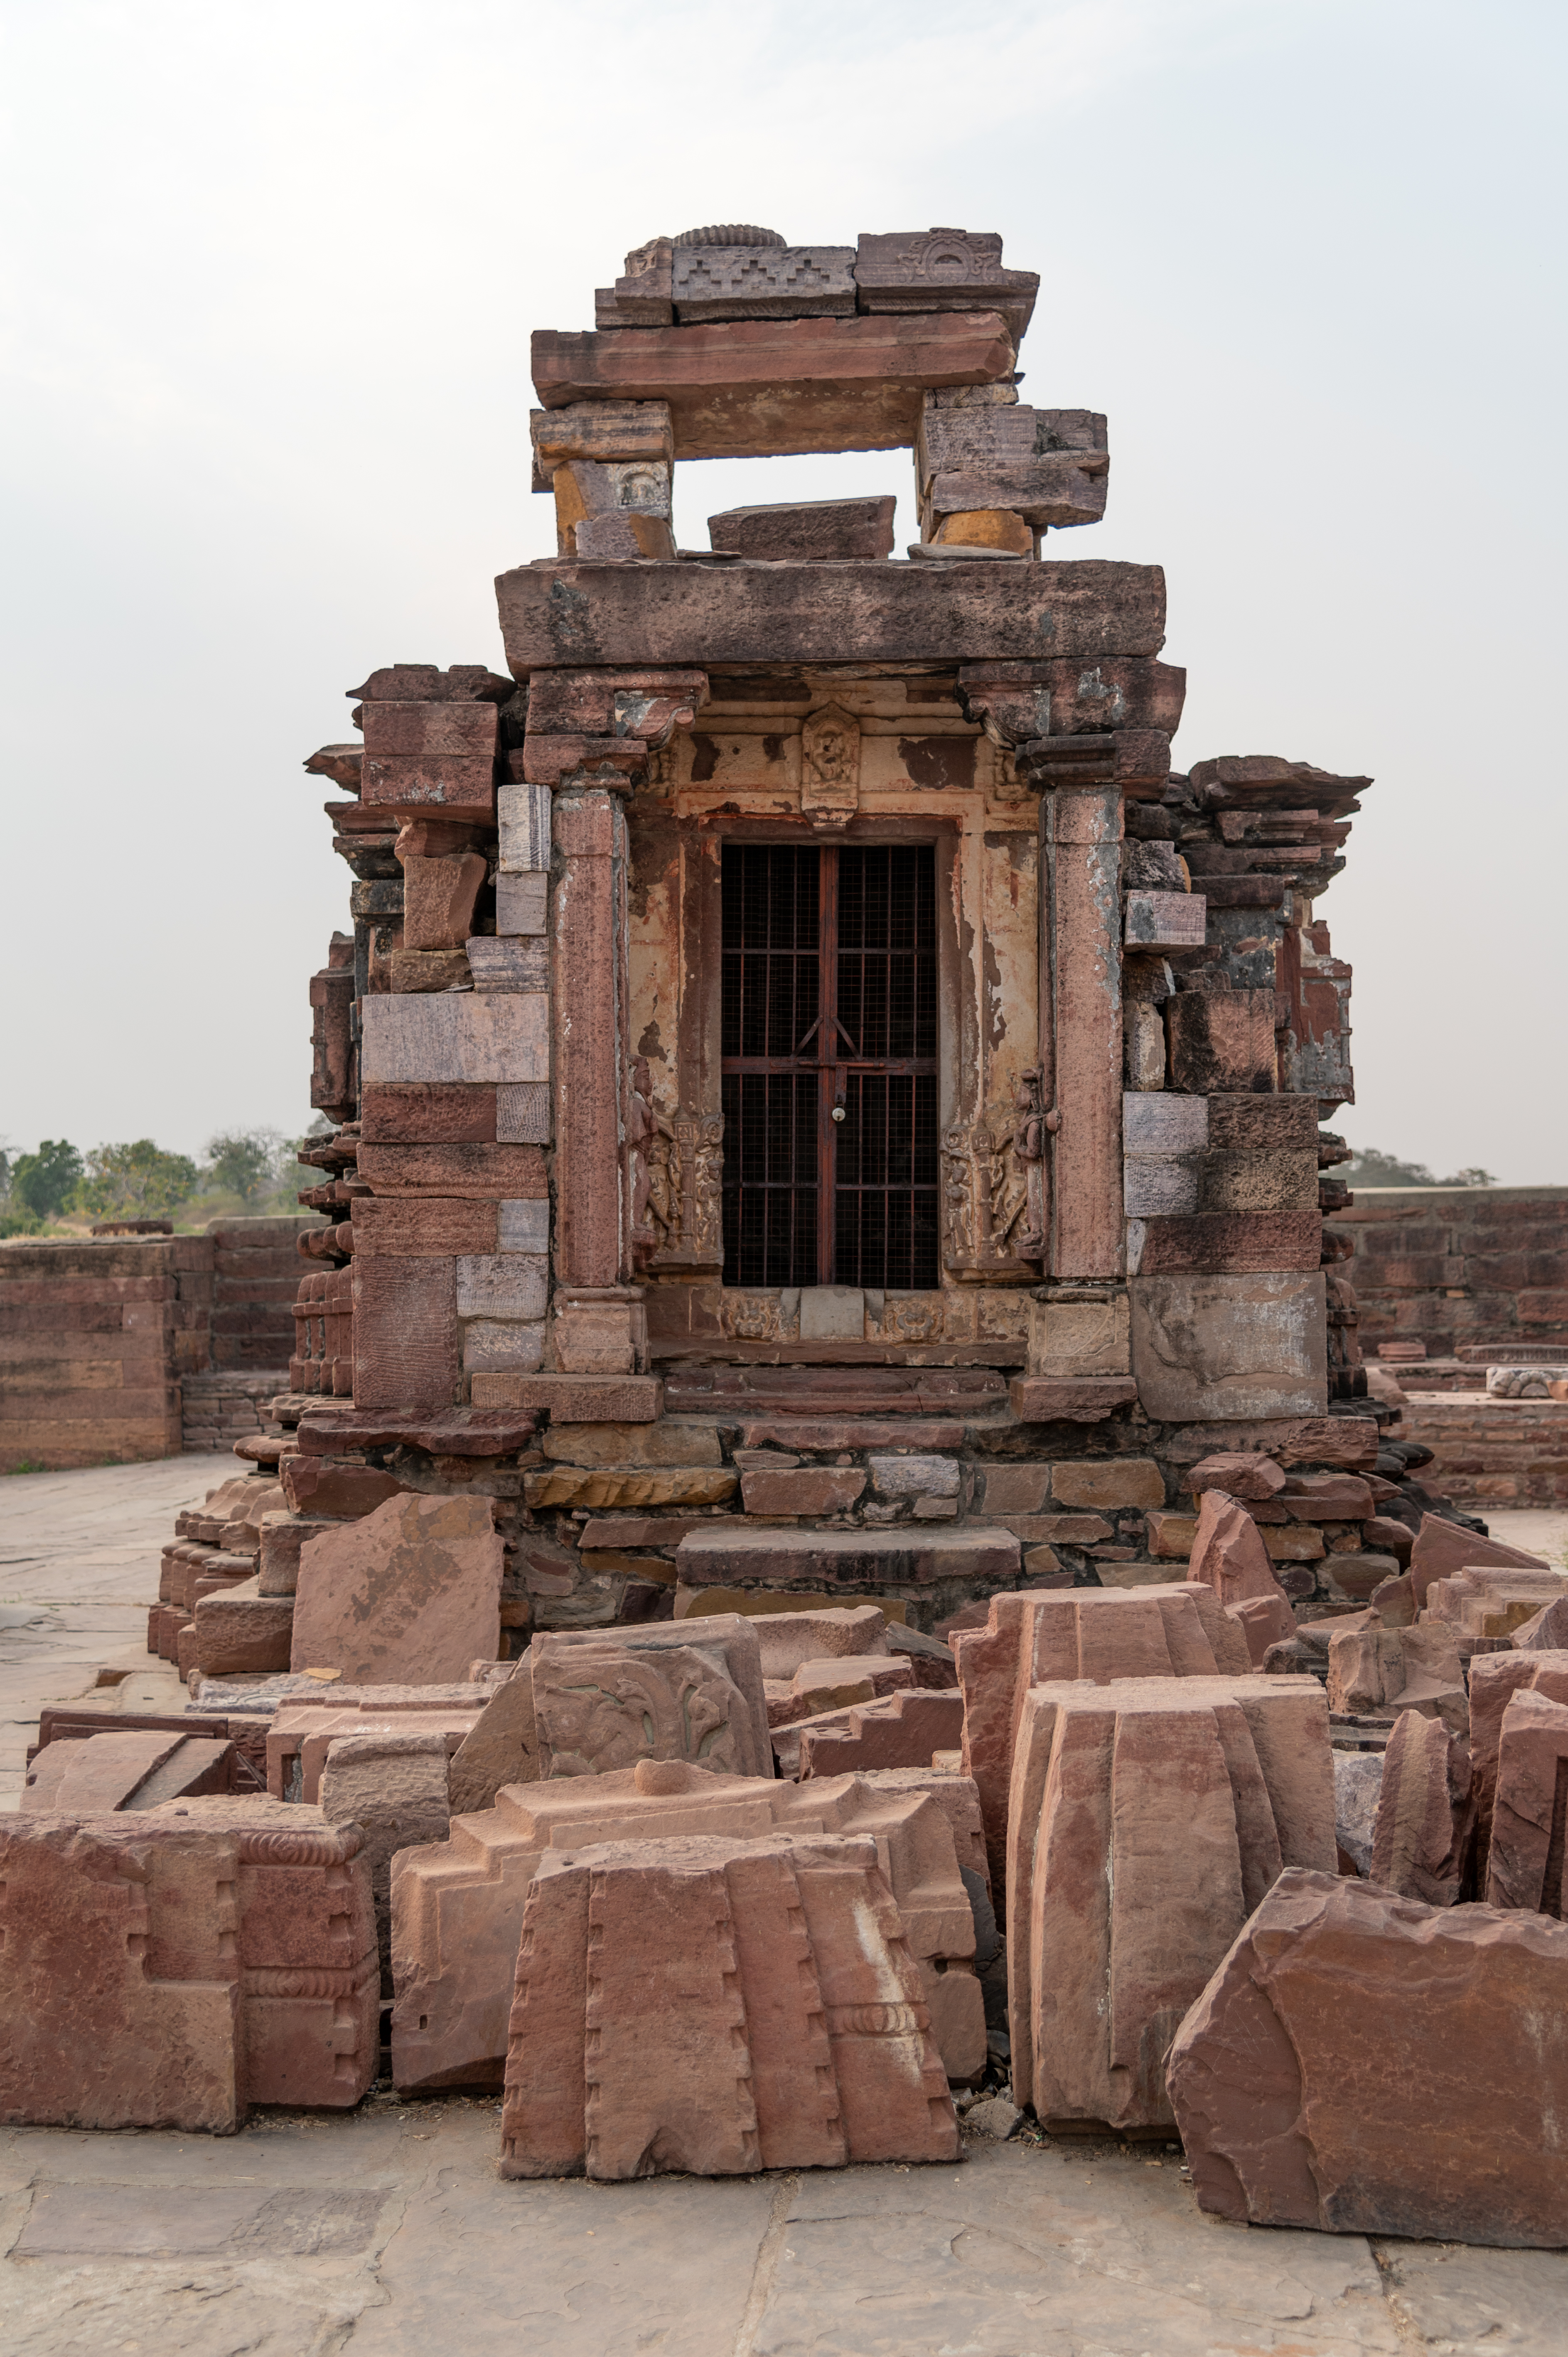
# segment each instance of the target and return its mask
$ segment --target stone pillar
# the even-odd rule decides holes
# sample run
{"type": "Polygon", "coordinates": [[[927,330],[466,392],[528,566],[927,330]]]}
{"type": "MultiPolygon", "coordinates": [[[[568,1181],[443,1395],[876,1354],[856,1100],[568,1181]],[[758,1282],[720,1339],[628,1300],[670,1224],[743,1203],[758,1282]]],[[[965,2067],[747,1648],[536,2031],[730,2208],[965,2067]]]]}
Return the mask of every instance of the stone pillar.
{"type": "Polygon", "coordinates": [[[1124,1266],[1121,1135],[1122,1071],[1120,861],[1122,789],[1101,777],[1090,783],[1048,780],[1041,803],[1040,916],[1040,1049],[1047,1127],[1052,1138],[1047,1268],[1052,1279],[1113,1280],[1124,1266]]]}
{"type": "Polygon", "coordinates": [[[585,779],[555,793],[552,832],[556,857],[553,935],[554,1060],[555,1225],[553,1352],[557,1366],[567,1372],[628,1372],[646,1366],[646,1329],[640,1288],[626,1285],[628,1243],[623,1149],[628,1059],[624,1032],[627,987],[627,826],[618,795],[585,779]]]}

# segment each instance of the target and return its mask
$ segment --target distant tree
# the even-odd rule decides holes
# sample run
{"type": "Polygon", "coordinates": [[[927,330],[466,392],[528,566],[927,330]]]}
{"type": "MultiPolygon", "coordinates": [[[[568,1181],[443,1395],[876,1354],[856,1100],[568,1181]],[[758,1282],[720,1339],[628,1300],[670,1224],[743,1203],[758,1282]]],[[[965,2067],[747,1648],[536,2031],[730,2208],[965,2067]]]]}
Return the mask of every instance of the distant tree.
{"type": "Polygon", "coordinates": [[[99,1146],[88,1153],[86,1173],[74,1190],[78,1208],[96,1219],[157,1217],[173,1212],[196,1191],[199,1178],[197,1165],[189,1157],[160,1149],[152,1139],[99,1146]]]}
{"type": "Polygon", "coordinates": [[[239,1195],[247,1204],[274,1190],[280,1182],[285,1142],[274,1128],[258,1128],[251,1130],[214,1135],[207,1144],[209,1174],[216,1186],[239,1195]]]}
{"type": "Polygon", "coordinates": [[[82,1176],[83,1163],[76,1148],[66,1140],[43,1140],[37,1153],[19,1156],[11,1170],[11,1195],[25,1210],[42,1219],[59,1215],[82,1176]]]}
{"type": "Polygon", "coordinates": [[[1339,1167],[1334,1175],[1353,1188],[1445,1187],[1485,1187],[1497,1184],[1496,1176],[1475,1165],[1441,1179],[1435,1177],[1430,1167],[1407,1162],[1375,1148],[1359,1149],[1352,1161],[1339,1167]]]}

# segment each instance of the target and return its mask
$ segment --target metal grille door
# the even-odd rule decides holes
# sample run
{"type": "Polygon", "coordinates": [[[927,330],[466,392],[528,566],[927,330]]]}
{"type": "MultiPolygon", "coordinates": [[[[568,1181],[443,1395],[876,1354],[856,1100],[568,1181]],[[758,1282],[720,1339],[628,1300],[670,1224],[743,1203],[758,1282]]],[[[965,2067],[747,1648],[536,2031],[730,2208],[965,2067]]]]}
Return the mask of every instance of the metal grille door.
{"type": "Polygon", "coordinates": [[[903,845],[820,847],[726,845],[723,871],[723,1060],[725,1284],[768,1287],[821,1283],[921,1289],[939,1283],[936,877],[931,846],[903,845]]]}

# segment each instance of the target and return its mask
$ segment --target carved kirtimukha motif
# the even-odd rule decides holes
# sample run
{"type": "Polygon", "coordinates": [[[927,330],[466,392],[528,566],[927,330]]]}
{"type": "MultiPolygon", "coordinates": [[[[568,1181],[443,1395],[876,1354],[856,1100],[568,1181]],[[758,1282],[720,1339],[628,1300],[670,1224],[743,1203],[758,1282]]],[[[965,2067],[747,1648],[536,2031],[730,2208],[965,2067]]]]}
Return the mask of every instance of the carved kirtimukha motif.
{"type": "Polygon", "coordinates": [[[812,714],[803,725],[801,810],[819,829],[841,828],[858,809],[861,737],[859,722],[841,707],[830,705],[812,714]]]}

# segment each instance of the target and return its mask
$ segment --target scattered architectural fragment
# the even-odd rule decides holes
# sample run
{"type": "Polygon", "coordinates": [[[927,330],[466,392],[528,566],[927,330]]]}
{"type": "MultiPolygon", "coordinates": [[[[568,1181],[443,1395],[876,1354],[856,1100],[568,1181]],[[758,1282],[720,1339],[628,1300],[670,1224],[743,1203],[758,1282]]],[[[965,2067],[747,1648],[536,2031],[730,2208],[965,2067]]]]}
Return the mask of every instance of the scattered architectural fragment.
{"type": "Polygon", "coordinates": [[[878,1840],[912,1953],[920,1968],[944,2058],[960,2076],[977,2067],[985,2051],[979,1987],[967,1965],[974,1952],[974,1920],[961,1876],[949,1788],[961,1781],[931,1772],[843,1777],[799,1786],[757,1777],[719,1775],[682,1761],[643,1760],[633,1769],[501,1790],[489,1813],[453,1819],[449,1843],[400,1853],[392,1868],[393,2074],[400,2088],[499,2083],[507,2046],[507,2010],[528,1891],[542,1857],[596,1843],[660,1843],[693,1836],[757,1839],[787,1833],[872,1835],[878,1840]]]}
{"type": "Polygon", "coordinates": [[[1362,1882],[1316,1872],[1286,1871],[1253,1914],[1177,2030],[1167,2069],[1169,2093],[1201,2207],[1232,2221],[1451,2242],[1556,2247],[1568,2244],[1568,2193],[1555,2158],[1556,2124],[1568,2099],[1568,2029],[1557,1997],[1568,1963],[1568,1929],[1538,1914],[1477,1906],[1432,1909],[1362,1882]]]}
{"type": "Polygon", "coordinates": [[[1164,2060],[1174,2031],[1239,1931],[1286,1864],[1334,1867],[1336,1806],[1325,1695],[1315,1679],[1212,1678],[1036,1684],[1025,1698],[1014,1762],[1008,1827],[1007,1907],[1009,2022],[1015,2096],[1032,2103],[1041,2121],[1101,2121],[1121,2128],[1169,2124],[1164,2060]]]}
{"type": "Polygon", "coordinates": [[[542,1857],[528,1893],[518,1953],[502,2108],[501,2176],[636,2178],[669,2169],[712,2176],[868,2160],[950,2160],[958,2157],[957,2123],[904,1922],[871,1839],[773,1836],[756,1841],[714,1836],[595,1845],[542,1857]]]}
{"type": "Polygon", "coordinates": [[[1568,1815],[1568,1706],[1527,1686],[1515,1693],[1503,1714],[1490,1831],[1486,1892],[1488,1905],[1531,1909],[1561,1921],[1564,1915],[1564,1827],[1568,1815]]]}
{"type": "Polygon", "coordinates": [[[1373,1830],[1369,1879],[1392,1892],[1435,1906],[1451,1906],[1474,1896],[1477,1816],[1471,1759],[1467,1744],[1451,1732],[1442,1717],[1412,1708],[1399,1713],[1388,1740],[1373,1830]]]}
{"type": "Polygon", "coordinates": [[[334,1670],[347,1680],[388,1684],[413,1677],[435,1682],[457,1678],[475,1657],[495,1659],[499,1649],[503,1547],[488,1498],[402,1496],[391,1499],[351,1528],[311,1540],[303,1547],[293,1619],[293,1668],[334,1670]]]}
{"type": "Polygon", "coordinates": [[[1361,1717],[1410,1711],[1442,1719],[1455,1738],[1467,1738],[1469,1730],[1468,1701],[1457,1647],[1451,1629],[1435,1623],[1392,1630],[1359,1615],[1351,1626],[1328,1627],[1327,1686],[1330,1711],[1361,1717]]]}
{"type": "Polygon", "coordinates": [[[27,1812],[0,1822],[0,1997],[9,2027],[0,2055],[0,2115],[16,2123],[105,2127],[167,2126],[221,2133],[237,2128],[250,2103],[352,2106],[373,2081],[379,2049],[379,1983],[369,1874],[357,1829],[329,1826],[317,1811],[252,1799],[188,1797],[153,1809],[91,1817],[27,1812]]]}

